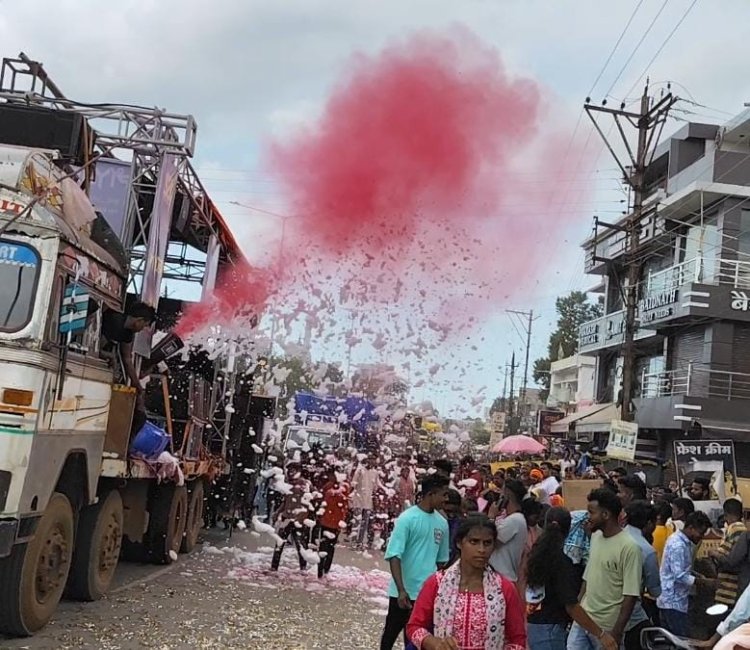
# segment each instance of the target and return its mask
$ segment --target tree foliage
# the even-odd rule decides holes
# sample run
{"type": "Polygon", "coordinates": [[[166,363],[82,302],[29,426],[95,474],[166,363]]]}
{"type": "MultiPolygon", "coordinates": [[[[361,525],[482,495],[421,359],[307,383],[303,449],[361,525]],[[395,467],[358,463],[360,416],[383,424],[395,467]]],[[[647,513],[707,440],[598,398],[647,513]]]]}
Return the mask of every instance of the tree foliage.
{"type": "Polygon", "coordinates": [[[503,397],[504,396],[499,396],[494,400],[489,412],[491,416],[492,415],[497,412],[502,412],[506,411],[506,404],[507,398],[503,397]]]}
{"type": "Polygon", "coordinates": [[[602,302],[593,303],[588,301],[586,293],[578,291],[574,291],[565,296],[558,297],[556,301],[556,311],[558,316],[557,327],[550,336],[548,344],[547,356],[534,360],[533,377],[536,383],[542,387],[541,398],[545,401],[549,393],[550,383],[550,368],[552,362],[561,359],[574,355],[578,350],[578,332],[581,324],[599,317],[603,314],[602,302]]]}
{"type": "Polygon", "coordinates": [[[329,393],[339,396],[337,389],[344,380],[344,375],[339,366],[320,362],[311,365],[301,358],[294,356],[287,357],[272,357],[265,369],[256,375],[256,385],[259,389],[268,391],[273,386],[278,392],[280,417],[285,418],[287,414],[287,403],[298,391],[311,391],[325,388],[329,393]]]}
{"type": "Polygon", "coordinates": [[[485,422],[480,418],[474,419],[474,421],[469,432],[473,443],[477,445],[487,445],[490,441],[491,433],[485,422]]]}

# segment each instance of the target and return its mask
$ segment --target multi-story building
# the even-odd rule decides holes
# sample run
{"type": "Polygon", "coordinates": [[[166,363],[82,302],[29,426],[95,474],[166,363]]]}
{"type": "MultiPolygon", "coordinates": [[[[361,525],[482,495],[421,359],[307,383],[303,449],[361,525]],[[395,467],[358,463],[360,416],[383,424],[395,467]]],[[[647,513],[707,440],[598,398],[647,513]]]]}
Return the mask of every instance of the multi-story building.
{"type": "MultiPolygon", "coordinates": [[[[723,125],[688,123],[659,145],[646,172],[648,187],[637,252],[641,270],[638,292],[638,328],[635,336],[636,364],[634,399],[635,419],[639,426],[639,445],[648,444],[661,458],[670,459],[673,440],[684,437],[734,439],[740,474],[749,477],[750,463],[750,110],[723,125]]],[[[624,338],[624,292],[627,273],[626,244],[623,232],[607,228],[584,242],[587,272],[603,276],[600,291],[605,295],[605,315],[579,328],[579,353],[596,356],[597,370],[595,397],[598,403],[616,402],[621,386],[622,366],[621,349],[624,338]]]]}
{"type": "Polygon", "coordinates": [[[571,413],[592,405],[595,397],[596,357],[577,354],[552,362],[550,368],[550,389],[546,406],[558,408],[567,413],[571,413]]]}

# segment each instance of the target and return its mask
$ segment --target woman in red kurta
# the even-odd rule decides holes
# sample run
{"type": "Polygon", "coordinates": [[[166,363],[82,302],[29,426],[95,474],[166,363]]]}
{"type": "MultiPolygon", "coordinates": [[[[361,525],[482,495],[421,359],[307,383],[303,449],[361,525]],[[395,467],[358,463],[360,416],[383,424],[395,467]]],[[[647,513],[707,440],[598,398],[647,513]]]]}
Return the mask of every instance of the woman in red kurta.
{"type": "Polygon", "coordinates": [[[446,570],[435,574],[426,581],[415,603],[407,628],[407,636],[419,650],[526,650],[525,615],[515,585],[489,567],[489,558],[494,548],[497,532],[494,523],[484,515],[472,515],[463,521],[456,534],[456,542],[460,555],[459,560],[446,570]]]}

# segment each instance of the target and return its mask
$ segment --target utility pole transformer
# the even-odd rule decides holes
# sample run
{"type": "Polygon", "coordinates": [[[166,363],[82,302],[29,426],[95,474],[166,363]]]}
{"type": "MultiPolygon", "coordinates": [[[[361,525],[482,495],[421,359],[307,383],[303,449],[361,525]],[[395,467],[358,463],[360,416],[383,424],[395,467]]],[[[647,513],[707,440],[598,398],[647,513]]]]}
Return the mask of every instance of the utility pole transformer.
{"type": "MultiPolygon", "coordinates": [[[[623,174],[625,180],[633,191],[633,207],[624,224],[606,224],[597,219],[595,223],[612,230],[625,232],[627,279],[625,290],[625,322],[624,341],[622,349],[623,363],[621,402],[621,420],[632,421],[631,404],[635,379],[635,350],[634,341],[638,318],[637,307],[641,265],[639,260],[640,244],[640,231],[646,187],[644,173],[653,160],[654,152],[670,110],[677,100],[671,93],[666,94],[660,101],[651,106],[647,82],[640,103],[639,113],[626,112],[624,103],[619,110],[590,105],[588,97],[585,110],[623,174]],[[594,113],[607,114],[612,116],[626,150],[628,158],[625,165],[595,118],[594,113]],[[634,155],[623,126],[624,120],[637,130],[637,147],[634,155]]],[[[595,232],[595,254],[597,244],[595,232]]],[[[597,261],[608,261],[598,257],[597,261]]]]}

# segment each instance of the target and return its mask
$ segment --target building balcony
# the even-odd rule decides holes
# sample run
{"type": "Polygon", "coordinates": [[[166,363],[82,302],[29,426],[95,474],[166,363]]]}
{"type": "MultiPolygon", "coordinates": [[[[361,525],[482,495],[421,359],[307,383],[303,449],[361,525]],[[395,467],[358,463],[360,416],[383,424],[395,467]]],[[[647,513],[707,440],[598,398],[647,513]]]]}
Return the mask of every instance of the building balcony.
{"type": "Polygon", "coordinates": [[[648,374],[644,372],[641,377],[641,397],[647,399],[669,396],[685,396],[703,398],[715,398],[723,400],[750,400],[750,374],[735,372],[715,370],[702,364],[688,363],[685,368],[674,370],[648,374]]]}
{"type": "Polygon", "coordinates": [[[640,375],[640,396],[635,398],[636,417],[639,427],[647,429],[677,429],[688,432],[695,424],[701,425],[704,435],[714,438],[750,439],[748,424],[750,420],[750,374],[717,370],[703,364],[688,363],[683,369],[640,375]]]}
{"type": "Polygon", "coordinates": [[[750,262],[702,257],[698,257],[649,275],[646,281],[646,291],[638,306],[639,324],[641,328],[660,329],[700,318],[710,317],[718,319],[750,321],[750,262]]]}

